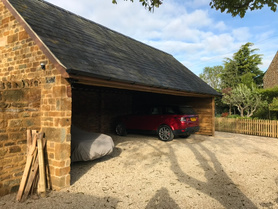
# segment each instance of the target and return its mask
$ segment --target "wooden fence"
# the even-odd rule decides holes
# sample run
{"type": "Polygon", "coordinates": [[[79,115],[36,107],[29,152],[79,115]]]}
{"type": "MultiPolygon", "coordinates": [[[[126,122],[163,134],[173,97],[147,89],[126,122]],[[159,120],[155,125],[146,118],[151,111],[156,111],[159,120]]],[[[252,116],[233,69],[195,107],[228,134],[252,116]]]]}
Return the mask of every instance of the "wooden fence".
{"type": "Polygon", "coordinates": [[[222,118],[215,118],[215,130],[218,131],[228,132],[245,134],[261,136],[272,137],[278,138],[278,121],[274,120],[264,120],[246,119],[242,119],[226,118],[220,117],[222,118]]]}

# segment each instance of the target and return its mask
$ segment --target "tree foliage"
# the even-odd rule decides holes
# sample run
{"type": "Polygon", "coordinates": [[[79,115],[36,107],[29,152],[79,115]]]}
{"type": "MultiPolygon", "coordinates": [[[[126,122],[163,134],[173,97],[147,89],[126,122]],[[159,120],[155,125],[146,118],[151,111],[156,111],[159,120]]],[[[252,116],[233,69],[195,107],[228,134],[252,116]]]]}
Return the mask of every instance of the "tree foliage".
{"type": "MultiPolygon", "coordinates": [[[[261,9],[265,6],[268,6],[271,10],[275,12],[277,8],[278,0],[211,0],[209,4],[212,9],[220,10],[223,14],[223,12],[229,13],[234,17],[238,15],[242,18],[245,16],[247,10],[250,9],[251,11],[261,9]]],[[[145,8],[146,8],[150,11],[152,11],[155,7],[159,7],[163,2],[163,0],[139,0],[145,8]]],[[[118,0],[112,0],[112,2],[116,4],[118,0]]],[[[129,0],[132,2],[135,0],[129,0]]]]}
{"type": "Polygon", "coordinates": [[[224,69],[221,75],[222,85],[223,88],[234,88],[240,83],[240,79],[238,75],[238,69],[236,61],[231,59],[226,58],[226,61],[224,61],[224,69]]]}
{"type": "Polygon", "coordinates": [[[203,73],[202,73],[198,76],[202,79],[213,88],[217,90],[220,90],[221,88],[221,79],[220,75],[222,74],[224,68],[222,67],[224,66],[215,66],[213,67],[206,67],[203,69],[203,73]]]}
{"type": "Polygon", "coordinates": [[[268,101],[266,102],[270,103],[274,100],[272,99],[277,97],[278,99],[278,86],[274,86],[276,87],[264,89],[260,89],[260,92],[262,96],[262,99],[268,101]]]}
{"type": "Polygon", "coordinates": [[[234,17],[238,15],[242,18],[245,16],[247,10],[250,9],[251,11],[261,9],[265,6],[271,7],[270,8],[271,10],[275,12],[277,9],[278,0],[212,0],[210,3],[211,8],[216,8],[214,9],[219,10],[223,13],[224,12],[229,13],[234,17]]]}
{"type": "Polygon", "coordinates": [[[261,108],[261,112],[260,110],[258,114],[256,111],[256,115],[261,118],[273,119],[277,119],[278,117],[278,86],[276,86],[272,88],[262,89],[259,90],[262,97],[262,101],[263,100],[269,105],[267,105],[263,108],[261,108]]]}
{"type": "Polygon", "coordinates": [[[269,105],[269,110],[272,111],[278,111],[278,98],[273,98],[272,104],[271,102],[269,105]]]}
{"type": "MultiPolygon", "coordinates": [[[[262,62],[262,55],[254,53],[259,49],[252,49],[253,44],[248,42],[240,47],[239,51],[233,54],[233,58],[225,58],[224,62],[224,66],[206,67],[200,75],[202,79],[215,89],[219,91],[224,95],[222,99],[217,103],[218,107],[215,108],[219,111],[222,107],[222,111],[228,107],[224,105],[226,104],[229,108],[229,115],[231,115],[233,107],[236,107],[240,113],[242,117],[245,115],[248,117],[252,116],[253,114],[261,104],[261,98],[260,94],[257,89],[257,87],[261,87],[263,83],[263,73],[258,67],[262,62]]],[[[234,112],[236,111],[234,108],[234,112]]]]}
{"type": "Polygon", "coordinates": [[[247,116],[245,117],[250,117],[253,115],[257,108],[263,104],[263,102],[259,93],[257,89],[254,85],[250,88],[243,84],[240,84],[235,88],[228,94],[223,93],[225,94],[224,95],[222,99],[223,102],[230,105],[230,104],[237,107],[238,111],[240,112],[240,116],[242,117],[247,116]]]}
{"type": "MultiPolygon", "coordinates": [[[[143,6],[149,10],[150,11],[154,10],[155,6],[156,7],[158,8],[163,2],[163,0],[139,0],[140,3],[141,1],[142,6],[143,6]]],[[[112,3],[117,4],[117,0],[112,0],[112,3]]],[[[135,0],[129,0],[132,2],[135,0]]],[[[126,1],[128,0],[124,0],[126,1]]]]}
{"type": "Polygon", "coordinates": [[[224,62],[224,70],[222,76],[222,80],[224,87],[229,87],[233,88],[235,87],[240,83],[244,84],[250,87],[254,84],[258,86],[262,85],[263,81],[262,79],[263,77],[263,72],[259,69],[258,64],[259,66],[262,62],[262,55],[254,53],[259,49],[251,49],[251,46],[253,46],[253,43],[248,42],[240,47],[239,51],[235,53],[234,54],[232,59],[230,58],[226,58],[224,62]]]}

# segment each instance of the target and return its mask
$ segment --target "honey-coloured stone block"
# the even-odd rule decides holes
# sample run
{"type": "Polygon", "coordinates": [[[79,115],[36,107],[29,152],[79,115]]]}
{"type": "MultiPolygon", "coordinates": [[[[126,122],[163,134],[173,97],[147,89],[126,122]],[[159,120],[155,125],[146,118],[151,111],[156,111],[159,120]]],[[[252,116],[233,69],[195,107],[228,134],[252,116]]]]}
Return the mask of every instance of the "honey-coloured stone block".
{"type": "Polygon", "coordinates": [[[55,169],[55,176],[64,176],[70,173],[70,167],[63,167],[59,168],[60,167],[56,168],[55,169]]]}
{"type": "Polygon", "coordinates": [[[19,36],[18,34],[19,38],[18,36],[19,40],[20,41],[26,39],[29,37],[28,33],[26,31],[23,31],[19,32],[19,36]]]}
{"type": "Polygon", "coordinates": [[[51,177],[52,187],[55,190],[59,190],[67,186],[70,186],[70,175],[68,174],[69,175],[59,177],[57,176],[53,176],[51,177]]]}
{"type": "MultiPolygon", "coordinates": [[[[6,101],[13,102],[17,102],[22,100],[24,96],[24,94],[22,90],[20,89],[16,90],[10,90],[4,91],[2,95],[5,99],[6,101]]],[[[9,82],[8,81],[7,84],[6,84],[8,88],[12,88],[8,86],[12,85],[9,82]]]]}
{"type": "Polygon", "coordinates": [[[53,97],[61,97],[59,98],[63,97],[66,97],[67,93],[67,91],[66,86],[54,86],[53,89],[53,97]]]}
{"type": "Polygon", "coordinates": [[[8,121],[8,127],[11,128],[19,128],[23,126],[23,124],[22,119],[12,119],[8,121]]]}
{"type": "Polygon", "coordinates": [[[18,41],[18,34],[12,34],[14,35],[9,35],[7,39],[7,42],[8,44],[13,43],[18,41]]]}
{"type": "Polygon", "coordinates": [[[19,146],[13,146],[9,148],[9,153],[20,153],[21,151],[21,147],[19,146]]]}
{"type": "Polygon", "coordinates": [[[64,144],[57,143],[55,146],[55,160],[68,160],[70,158],[71,152],[71,148],[70,144],[62,143],[64,144]]]}
{"type": "Polygon", "coordinates": [[[45,133],[45,137],[48,142],[54,142],[63,143],[65,141],[66,137],[66,129],[64,128],[45,127],[43,127],[41,131],[45,133]]]}

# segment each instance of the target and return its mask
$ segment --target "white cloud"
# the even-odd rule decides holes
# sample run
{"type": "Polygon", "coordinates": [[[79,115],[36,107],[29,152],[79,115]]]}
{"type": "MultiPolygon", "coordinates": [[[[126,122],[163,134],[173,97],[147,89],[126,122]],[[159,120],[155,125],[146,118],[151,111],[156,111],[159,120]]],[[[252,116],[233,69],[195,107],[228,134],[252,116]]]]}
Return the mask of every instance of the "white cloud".
{"type": "Polygon", "coordinates": [[[240,41],[241,42],[248,42],[250,40],[251,36],[251,34],[249,32],[249,28],[245,27],[240,27],[242,28],[237,28],[233,30],[232,29],[232,33],[236,40],[240,41]]]}
{"type": "Polygon", "coordinates": [[[213,35],[212,35],[208,37],[204,40],[204,46],[206,50],[211,52],[212,55],[217,54],[222,54],[226,52],[226,51],[231,49],[232,47],[233,49],[234,41],[234,37],[229,34],[225,33],[227,34],[213,35]]]}
{"type": "Polygon", "coordinates": [[[214,28],[220,31],[222,31],[227,30],[227,26],[226,25],[223,21],[219,21],[218,23],[217,21],[215,25],[214,23],[214,28]]]}
{"type": "Polygon", "coordinates": [[[213,24],[213,23],[212,19],[208,16],[208,12],[205,10],[195,10],[186,17],[185,20],[187,22],[188,26],[195,28],[199,28],[203,27],[212,26],[213,24]]]}

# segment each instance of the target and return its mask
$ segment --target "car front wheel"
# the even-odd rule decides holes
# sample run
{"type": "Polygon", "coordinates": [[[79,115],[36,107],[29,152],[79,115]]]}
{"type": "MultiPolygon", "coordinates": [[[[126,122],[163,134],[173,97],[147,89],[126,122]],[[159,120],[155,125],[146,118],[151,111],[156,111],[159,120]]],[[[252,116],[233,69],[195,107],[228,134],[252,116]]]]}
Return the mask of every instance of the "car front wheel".
{"type": "Polygon", "coordinates": [[[123,123],[119,123],[116,125],[116,129],[115,130],[117,135],[122,136],[126,136],[127,134],[126,128],[124,124],[123,123]]]}
{"type": "Polygon", "coordinates": [[[172,129],[168,126],[167,125],[163,125],[159,127],[158,130],[158,136],[160,140],[165,141],[169,141],[173,140],[174,136],[172,129]]]}

